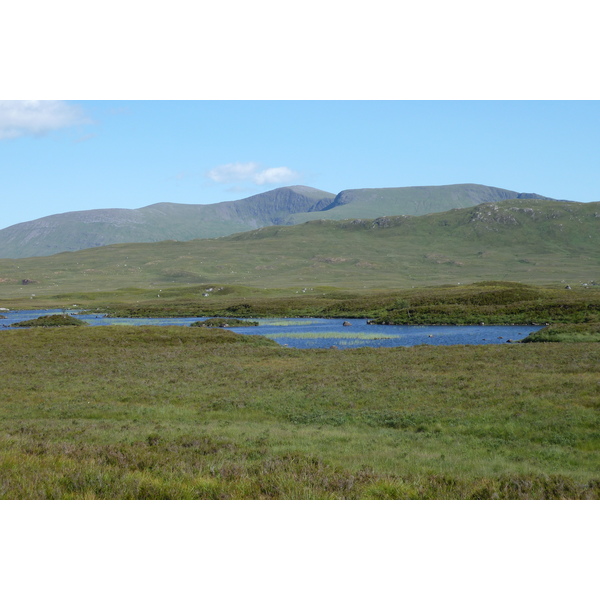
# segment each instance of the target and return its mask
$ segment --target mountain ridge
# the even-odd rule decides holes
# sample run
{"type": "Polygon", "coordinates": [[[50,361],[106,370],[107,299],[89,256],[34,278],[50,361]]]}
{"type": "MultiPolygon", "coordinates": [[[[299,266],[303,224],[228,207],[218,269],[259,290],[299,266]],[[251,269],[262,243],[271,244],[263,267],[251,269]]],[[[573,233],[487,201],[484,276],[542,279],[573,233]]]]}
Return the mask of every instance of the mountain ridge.
{"type": "Polygon", "coordinates": [[[55,214],[11,226],[0,230],[0,258],[20,258],[49,255],[118,243],[156,242],[171,239],[178,241],[206,238],[215,238],[273,225],[293,225],[316,219],[376,218],[381,216],[402,214],[421,215],[512,198],[527,197],[554,200],[537,194],[524,194],[510,190],[477,184],[454,184],[445,186],[420,186],[393,188],[367,188],[343,190],[337,194],[305,186],[286,186],[238,200],[209,204],[185,204],[161,202],[135,209],[96,209],[55,214]]]}
{"type": "MultiPolygon", "coordinates": [[[[373,218],[398,214],[421,215],[449,210],[453,208],[465,208],[487,202],[493,202],[509,199],[519,199],[526,198],[555,200],[548,197],[533,193],[523,193],[496,187],[477,184],[453,184],[438,186],[415,186],[399,188],[361,188],[345,190],[338,193],[333,201],[322,213],[321,218],[339,220],[347,218],[373,218]],[[404,210],[396,210],[401,206],[404,210]]],[[[287,224],[297,224],[309,220],[313,217],[307,213],[296,213],[289,218],[287,224]]]]}

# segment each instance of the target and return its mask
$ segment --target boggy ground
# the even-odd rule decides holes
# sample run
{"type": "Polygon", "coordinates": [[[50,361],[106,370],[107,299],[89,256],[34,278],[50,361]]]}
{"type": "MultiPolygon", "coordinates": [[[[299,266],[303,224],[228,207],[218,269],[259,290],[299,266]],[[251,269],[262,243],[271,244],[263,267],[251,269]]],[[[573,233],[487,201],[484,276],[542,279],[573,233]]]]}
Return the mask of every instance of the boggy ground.
{"type": "Polygon", "coordinates": [[[600,286],[596,284],[569,289],[564,286],[538,286],[506,281],[484,281],[477,283],[391,290],[371,289],[354,290],[327,287],[277,288],[270,289],[231,285],[208,284],[199,286],[166,288],[161,291],[129,288],[110,292],[62,294],[2,300],[2,306],[14,309],[41,308],[62,308],[67,311],[84,309],[120,317],[225,317],[229,318],[282,317],[367,318],[377,323],[408,324],[495,324],[600,323],[600,286]]]}
{"type": "Polygon", "coordinates": [[[600,321],[600,291],[599,287],[572,289],[532,286],[514,282],[487,281],[473,284],[390,291],[307,290],[300,294],[285,294],[282,290],[265,292],[260,290],[223,287],[209,299],[175,289],[168,292],[172,296],[126,303],[113,302],[104,309],[114,316],[196,316],[259,317],[309,316],[314,317],[370,318],[374,324],[420,325],[429,324],[499,324],[587,323],[600,321]]]}
{"type": "Polygon", "coordinates": [[[281,347],[263,338],[204,328],[114,326],[82,328],[11,330],[0,333],[0,362],[3,382],[0,391],[0,498],[9,499],[363,499],[509,499],[600,498],[600,344],[534,344],[341,350],[296,350],[281,347]]]}

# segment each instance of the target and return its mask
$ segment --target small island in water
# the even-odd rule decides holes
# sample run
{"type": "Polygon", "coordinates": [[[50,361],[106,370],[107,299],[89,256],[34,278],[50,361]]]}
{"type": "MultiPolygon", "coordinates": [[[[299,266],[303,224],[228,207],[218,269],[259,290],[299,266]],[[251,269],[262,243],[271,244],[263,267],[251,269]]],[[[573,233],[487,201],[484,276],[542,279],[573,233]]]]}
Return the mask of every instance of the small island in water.
{"type": "Polygon", "coordinates": [[[251,321],[243,320],[235,318],[222,318],[219,317],[215,318],[211,318],[201,321],[194,322],[189,326],[196,327],[235,327],[258,326],[259,323],[256,321],[251,321]]]}
{"type": "Polygon", "coordinates": [[[88,324],[81,320],[66,314],[55,314],[51,315],[47,315],[39,317],[35,319],[13,323],[11,327],[51,327],[74,326],[87,326],[88,324]]]}

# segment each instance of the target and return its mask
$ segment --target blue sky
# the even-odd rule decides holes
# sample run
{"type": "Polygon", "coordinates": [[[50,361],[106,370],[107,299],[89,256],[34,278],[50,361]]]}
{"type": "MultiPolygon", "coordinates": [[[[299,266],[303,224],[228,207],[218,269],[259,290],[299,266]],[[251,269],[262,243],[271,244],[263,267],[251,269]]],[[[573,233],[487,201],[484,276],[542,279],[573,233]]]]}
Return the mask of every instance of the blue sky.
{"type": "Polygon", "coordinates": [[[583,202],[600,201],[600,101],[244,101],[103,101],[22,103],[18,101],[0,102],[0,172],[2,205],[0,228],[56,213],[99,208],[137,208],[158,202],[209,203],[238,199],[285,185],[304,184],[334,193],[351,188],[477,183],[583,202]]]}

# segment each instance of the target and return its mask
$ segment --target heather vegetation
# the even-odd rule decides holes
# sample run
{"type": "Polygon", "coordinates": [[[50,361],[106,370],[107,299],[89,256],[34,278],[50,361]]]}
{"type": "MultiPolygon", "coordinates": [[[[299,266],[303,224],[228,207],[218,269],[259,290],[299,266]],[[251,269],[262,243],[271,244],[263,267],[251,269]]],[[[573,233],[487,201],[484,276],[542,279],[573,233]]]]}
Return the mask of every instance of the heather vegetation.
{"type": "MultiPolygon", "coordinates": [[[[377,324],[529,324],[548,325],[526,341],[543,342],[469,346],[295,350],[259,336],[238,335],[220,326],[172,327],[59,327],[3,328],[0,337],[3,383],[0,389],[0,498],[390,498],[483,499],[600,498],[600,301],[597,203],[580,204],[528,199],[499,202],[418,217],[388,217],[337,222],[319,221],[291,227],[271,227],[214,240],[117,245],[39,258],[0,261],[0,295],[2,308],[47,308],[86,311],[114,316],[219,318],[212,324],[231,325],[261,317],[319,317],[364,318],[373,322],[373,337],[384,335],[377,324]]],[[[351,329],[336,333],[340,347],[351,329]]]]}
{"type": "Polygon", "coordinates": [[[551,325],[531,334],[521,341],[524,343],[533,342],[566,342],[570,343],[579,342],[600,342],[600,322],[595,323],[575,324],[559,324],[551,325]]]}
{"type": "Polygon", "coordinates": [[[87,323],[70,315],[64,314],[56,314],[52,315],[47,315],[41,316],[35,319],[27,320],[12,324],[12,327],[62,327],[85,326],[87,323]]]}
{"type": "Polygon", "coordinates": [[[258,336],[245,336],[221,329],[170,327],[105,327],[6,330],[0,336],[3,382],[0,392],[0,498],[262,499],[413,499],[417,498],[512,499],[600,498],[600,403],[600,347],[598,343],[394,348],[343,350],[293,350],[258,336]]]}
{"type": "Polygon", "coordinates": [[[414,294],[412,297],[401,298],[376,319],[374,323],[405,324],[474,324],[479,322],[487,324],[507,324],[582,323],[600,321],[600,294],[585,288],[578,293],[570,289],[551,289],[517,283],[499,282],[492,281],[457,287],[452,290],[446,288],[442,294],[437,291],[414,294]]]}
{"type": "Polygon", "coordinates": [[[480,283],[396,290],[344,290],[332,288],[315,288],[300,290],[267,290],[238,286],[212,286],[216,291],[207,298],[200,292],[206,288],[173,288],[163,291],[160,298],[150,298],[140,289],[135,301],[136,290],[128,290],[128,296],[115,294],[110,302],[102,302],[99,296],[95,305],[90,299],[78,298],[89,308],[122,317],[213,316],[236,318],[281,317],[367,318],[374,324],[510,324],[583,323],[600,321],[600,286],[581,287],[577,289],[567,289],[563,286],[534,286],[515,282],[485,281],[480,283]]]}

